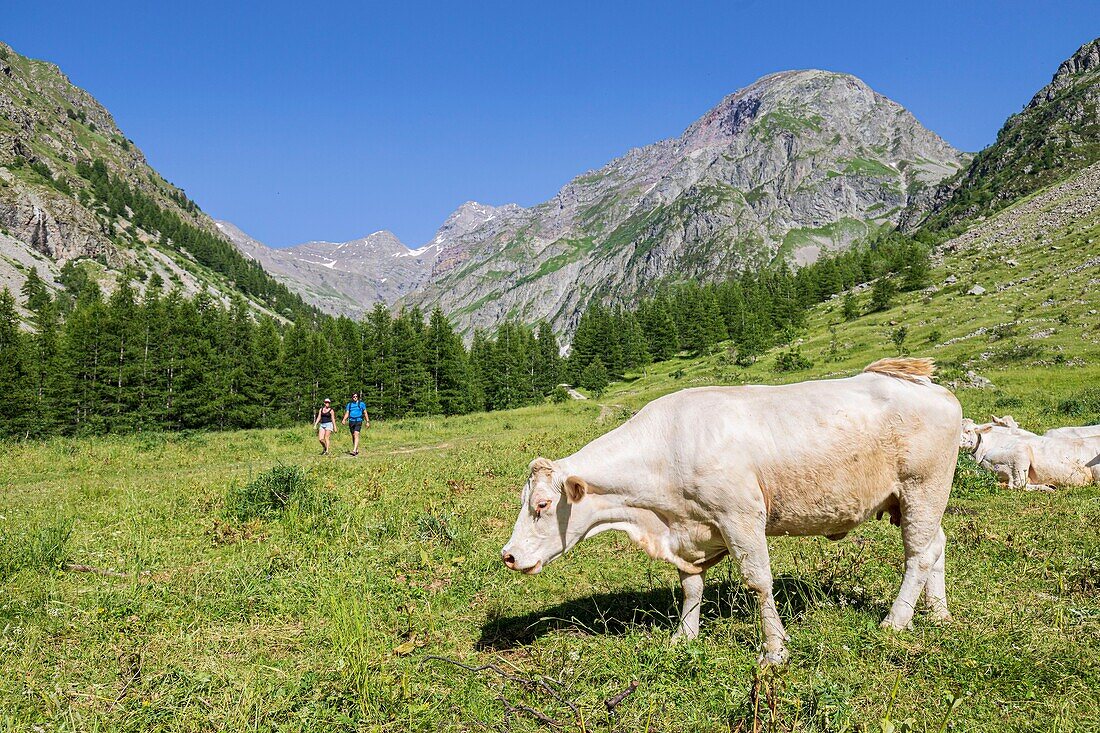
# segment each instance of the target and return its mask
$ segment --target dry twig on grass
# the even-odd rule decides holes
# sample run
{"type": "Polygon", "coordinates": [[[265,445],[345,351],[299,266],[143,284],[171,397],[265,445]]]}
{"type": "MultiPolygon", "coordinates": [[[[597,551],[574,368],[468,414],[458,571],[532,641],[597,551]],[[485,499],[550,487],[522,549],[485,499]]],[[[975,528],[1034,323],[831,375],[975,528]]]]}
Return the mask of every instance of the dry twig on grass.
{"type": "MultiPolygon", "coordinates": [[[[478,666],[469,665],[446,657],[431,655],[424,660],[436,660],[448,663],[475,674],[485,671],[494,673],[503,680],[545,693],[557,702],[570,710],[573,718],[572,724],[580,728],[584,719],[577,704],[561,695],[550,683],[549,679],[543,676],[532,678],[523,677],[507,670],[494,663],[489,663],[478,666]]],[[[504,706],[504,730],[510,730],[510,720],[520,713],[528,715],[544,725],[558,729],[565,729],[569,723],[556,719],[542,711],[524,704],[513,703],[502,694],[497,695],[496,699],[504,706]]],[[[603,701],[608,714],[612,714],[639,686],[638,681],[631,681],[626,689],[603,701]]]]}
{"type": "Polygon", "coordinates": [[[64,563],[61,567],[62,571],[86,573],[114,578],[127,579],[135,577],[142,578],[146,578],[151,576],[150,571],[145,571],[135,574],[125,573],[83,564],[71,563],[64,563]]]}

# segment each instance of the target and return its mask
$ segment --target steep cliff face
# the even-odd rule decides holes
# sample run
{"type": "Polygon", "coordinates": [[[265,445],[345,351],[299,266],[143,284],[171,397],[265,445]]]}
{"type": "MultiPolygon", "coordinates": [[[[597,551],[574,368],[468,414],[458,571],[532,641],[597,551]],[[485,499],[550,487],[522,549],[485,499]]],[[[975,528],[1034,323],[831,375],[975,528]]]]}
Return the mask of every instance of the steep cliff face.
{"type": "Polygon", "coordinates": [[[903,229],[912,230],[920,226],[935,230],[944,229],[967,219],[992,213],[1019,198],[1065,178],[1100,159],[1100,38],[1084,45],[1072,56],[1061,64],[1049,84],[1039,91],[1022,110],[1006,121],[993,144],[979,153],[965,169],[915,200],[902,216],[900,224],[903,229]]]}
{"type": "Polygon", "coordinates": [[[526,210],[513,206],[443,245],[428,283],[404,302],[443,306],[464,327],[490,327],[507,318],[546,319],[561,330],[571,330],[583,306],[595,296],[624,300],[660,280],[686,278],[714,279],[783,258],[805,264],[824,251],[844,247],[878,226],[894,223],[915,194],[951,175],[965,163],[966,157],[922,126],[908,112],[852,76],[813,70],[775,73],[722,100],[679,137],[634,150],[598,170],[587,172],[564,186],[552,200],[526,210]]]}

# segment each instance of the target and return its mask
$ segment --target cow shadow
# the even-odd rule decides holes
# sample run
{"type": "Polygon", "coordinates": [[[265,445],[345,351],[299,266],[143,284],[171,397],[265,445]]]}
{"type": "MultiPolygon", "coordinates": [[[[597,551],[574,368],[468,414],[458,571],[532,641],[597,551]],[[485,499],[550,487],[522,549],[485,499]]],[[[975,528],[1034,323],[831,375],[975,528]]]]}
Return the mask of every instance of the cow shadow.
{"type": "MultiPolygon", "coordinates": [[[[550,633],[569,633],[581,635],[623,635],[633,632],[661,629],[674,630],[679,623],[680,587],[670,585],[645,590],[598,593],[570,600],[548,608],[521,615],[492,617],[482,626],[480,637],[474,648],[480,651],[501,651],[530,644],[550,633]]],[[[824,583],[816,578],[787,574],[774,578],[774,593],[781,616],[787,624],[813,608],[824,605],[840,605],[880,618],[886,613],[890,604],[866,596],[840,584],[824,583]]],[[[758,621],[759,613],[755,596],[738,580],[726,579],[706,585],[701,615],[703,624],[716,619],[735,618],[745,621],[758,621]]]]}

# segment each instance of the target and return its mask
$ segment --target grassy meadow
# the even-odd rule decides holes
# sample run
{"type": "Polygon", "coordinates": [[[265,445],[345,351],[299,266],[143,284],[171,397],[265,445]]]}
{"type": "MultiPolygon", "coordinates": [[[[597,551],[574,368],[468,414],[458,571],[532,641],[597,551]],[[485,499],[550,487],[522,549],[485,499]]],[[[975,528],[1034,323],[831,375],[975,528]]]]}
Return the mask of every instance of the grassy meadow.
{"type": "MultiPolygon", "coordinates": [[[[791,637],[791,664],[759,673],[757,609],[728,561],[710,572],[700,640],[672,644],[679,594],[676,573],[612,533],[593,538],[534,578],[511,574],[498,561],[518,508],[517,496],[531,457],[562,457],[629,417],[631,410],[668,391],[697,384],[789,381],[852,374],[875,358],[898,353],[895,330],[907,327],[900,349],[937,358],[970,416],[1010,412],[1032,429],[1100,421],[1100,300],[1096,265],[1079,267],[1100,257],[1100,227],[1087,217],[1062,230],[1039,225],[1041,212],[1015,211],[1017,238],[950,254],[936,265],[936,292],[906,294],[885,312],[843,321],[838,300],[815,309],[805,333],[746,368],[726,352],[654,365],[595,400],[488,414],[377,423],[365,436],[363,455],[321,458],[309,427],[217,434],[156,434],[5,444],[0,457],[0,731],[296,730],[873,731],[1099,731],[1100,706],[1100,486],[1045,493],[1008,492],[963,459],[947,514],[948,594],[955,620],[940,627],[919,616],[912,631],[891,633],[877,629],[900,585],[901,545],[897,529],[872,521],[839,543],[817,538],[775,538],[771,543],[779,604],[791,637]],[[776,352],[795,348],[814,365],[797,372],[775,373],[776,352]],[[979,297],[964,294],[975,283],[988,290],[979,297]],[[971,370],[993,383],[977,388],[971,370]],[[614,704],[633,681],[637,690],[614,704]]],[[[335,437],[342,451],[350,445],[345,430],[335,437]]]]}

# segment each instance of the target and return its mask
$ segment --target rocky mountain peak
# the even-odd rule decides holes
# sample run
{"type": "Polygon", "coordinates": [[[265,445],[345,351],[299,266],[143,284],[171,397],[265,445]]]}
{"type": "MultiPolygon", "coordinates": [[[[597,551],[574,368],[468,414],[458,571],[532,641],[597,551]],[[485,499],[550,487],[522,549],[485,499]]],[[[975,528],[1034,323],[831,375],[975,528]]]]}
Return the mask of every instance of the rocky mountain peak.
{"type": "Polygon", "coordinates": [[[1077,52],[1060,64],[1050,83],[1036,94],[1027,106],[1033,108],[1047,102],[1053,101],[1062,91],[1078,83],[1080,76],[1092,72],[1100,71],[1100,38],[1091,41],[1081,46],[1077,52]]]}
{"type": "Polygon", "coordinates": [[[450,214],[438,230],[429,244],[441,248],[458,238],[468,234],[474,231],[484,224],[494,219],[499,215],[508,215],[518,212],[522,208],[514,204],[508,204],[504,206],[498,207],[474,201],[467,201],[450,214]]]}
{"type": "Polygon", "coordinates": [[[921,226],[931,229],[945,229],[965,220],[987,215],[1032,192],[1036,191],[1100,160],[1100,128],[1097,124],[1097,109],[1100,104],[1100,38],[1085,44],[1059,65],[1050,83],[1041,89],[1021,111],[1008,118],[998,133],[995,142],[980,152],[960,174],[944,181],[911,204],[899,222],[903,229],[911,230],[921,226]]]}

